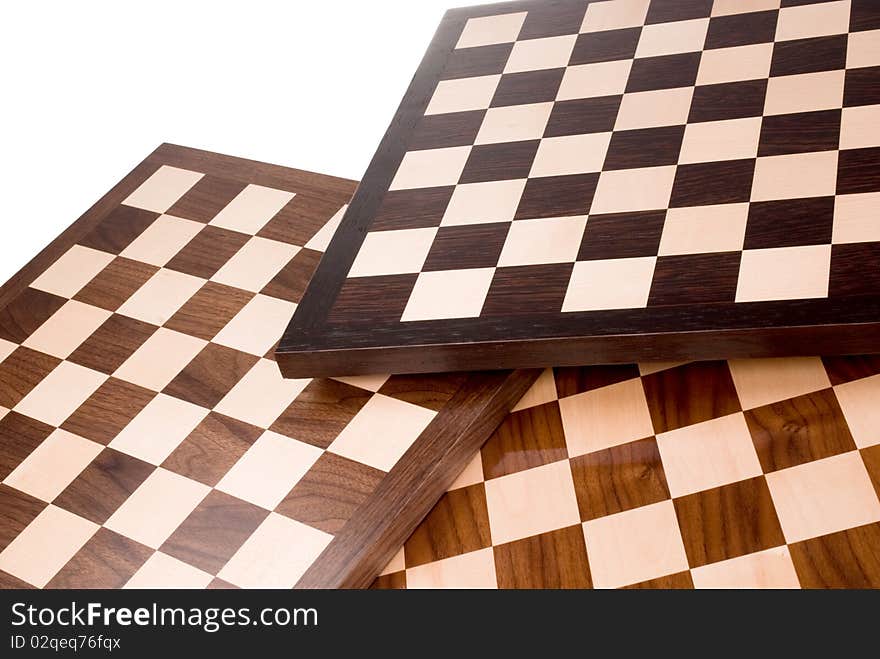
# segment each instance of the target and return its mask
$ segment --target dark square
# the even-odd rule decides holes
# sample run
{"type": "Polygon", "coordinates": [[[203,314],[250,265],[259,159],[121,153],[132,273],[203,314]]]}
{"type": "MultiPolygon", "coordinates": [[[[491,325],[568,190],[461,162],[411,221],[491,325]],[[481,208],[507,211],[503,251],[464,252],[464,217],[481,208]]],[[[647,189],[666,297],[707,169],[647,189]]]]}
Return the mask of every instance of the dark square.
{"type": "Polygon", "coordinates": [[[448,372],[435,374],[399,374],[391,375],[382,385],[377,393],[436,411],[443,409],[461,388],[467,378],[467,373],[453,373],[448,372]]]}
{"type": "Polygon", "coordinates": [[[845,74],[844,107],[851,107],[880,104],[880,66],[848,69],[845,74]]]}
{"type": "Polygon", "coordinates": [[[841,356],[826,356],[822,358],[823,365],[832,385],[837,385],[880,374],[880,355],[845,355],[841,356]]]}
{"type": "Polygon", "coordinates": [[[613,130],[621,102],[622,96],[616,95],[601,97],[561,101],[555,103],[545,129],[544,137],[552,137],[601,132],[609,132],[613,130]]]}
{"type": "Polygon", "coordinates": [[[455,186],[440,187],[390,191],[386,193],[370,227],[373,231],[435,227],[440,225],[454,190],[455,186]]]}
{"type": "Polygon", "coordinates": [[[263,433],[262,429],[221,414],[211,411],[162,464],[163,468],[214,487],[238,460],[263,433]]]}
{"type": "Polygon", "coordinates": [[[510,142],[473,146],[459,181],[461,184],[501,180],[520,179],[528,177],[539,145],[540,140],[510,142]]]}
{"type": "Polygon", "coordinates": [[[553,314],[561,310],[574,263],[561,263],[498,268],[495,272],[480,315],[484,317],[553,314]]]}
{"type": "Polygon", "coordinates": [[[727,363],[723,361],[697,362],[663,370],[643,377],[642,381],[655,433],[659,434],[740,411],[741,407],[727,363]]]}
{"type": "Polygon", "coordinates": [[[6,414],[0,421],[0,480],[4,479],[48,437],[54,431],[53,427],[36,420],[13,411],[6,414]]]}
{"type": "Polygon", "coordinates": [[[663,256],[659,257],[656,264],[648,302],[649,307],[727,302],[735,302],[741,255],[741,251],[734,252],[663,256]]]}
{"type": "Polygon", "coordinates": [[[170,215],[199,222],[208,223],[247,186],[243,183],[210,175],[205,175],[196,182],[166,213],[170,215]]]}
{"type": "Polygon", "coordinates": [[[744,249],[756,249],[804,245],[831,244],[835,202],[834,197],[816,197],[814,198],[760,202],[754,202],[750,204],[744,244],[744,249]]]}
{"type": "Polygon", "coordinates": [[[82,245],[114,254],[118,254],[139,236],[161,214],[129,206],[120,205],[112,211],[94,228],[84,237],[77,242],[82,245]]]}
{"type": "Polygon", "coordinates": [[[208,494],[159,549],[164,553],[179,559],[211,574],[217,574],[268,515],[269,511],[216,490],[208,494]]]}
{"type": "Polygon", "coordinates": [[[353,419],[374,394],[368,391],[333,379],[315,379],[310,382],[290,405],[271,426],[272,431],[318,447],[326,449],[353,419]]]}
{"type": "Polygon", "coordinates": [[[45,586],[49,589],[121,589],[155,551],[140,543],[105,528],[100,528],[45,586]]]}
{"type": "Polygon", "coordinates": [[[252,293],[213,282],[208,282],[193,296],[165,323],[164,327],[210,341],[254,296],[252,293]]]}
{"type": "Polygon", "coordinates": [[[568,458],[564,431],[558,403],[554,401],[546,404],[531,407],[509,414],[481,448],[483,475],[486,480],[530,469],[568,458]]]}
{"type": "Polygon", "coordinates": [[[557,68],[507,74],[502,76],[497,87],[490,106],[495,107],[530,104],[555,101],[565,70],[564,68],[557,68]]]}
{"type": "Polygon", "coordinates": [[[241,233],[213,226],[206,226],[166,264],[167,268],[182,272],[205,279],[209,279],[226,263],[235,255],[248,240],[249,236],[241,233]]]}
{"type": "Polygon", "coordinates": [[[770,116],[764,116],[762,123],[758,153],[758,157],[837,150],[840,139],[841,109],[770,116]]]}
{"type": "Polygon", "coordinates": [[[389,275],[346,279],[341,288],[327,317],[327,323],[354,324],[371,324],[391,318],[401,318],[417,278],[417,274],[406,274],[404,275],[389,275]]]}
{"type": "Polygon", "coordinates": [[[794,543],[789,546],[793,564],[802,588],[807,589],[880,589],[880,553],[876,550],[880,543],[880,524],[873,523],[794,543]]]}
{"type": "Polygon", "coordinates": [[[874,0],[851,0],[850,17],[850,31],[853,32],[880,29],[880,5],[874,0]]]}
{"type": "Polygon", "coordinates": [[[50,317],[65,304],[66,299],[43,291],[28,287],[3,307],[0,311],[0,338],[19,344],[23,342],[50,317]]]}
{"type": "Polygon", "coordinates": [[[695,52],[637,59],[634,60],[625,91],[629,93],[644,91],[692,86],[695,85],[701,57],[701,53],[695,52]]]}
{"type": "Polygon", "coordinates": [[[284,207],[257,232],[257,236],[296,245],[303,246],[321,229],[325,226],[348,201],[345,194],[332,196],[328,195],[322,198],[311,197],[305,194],[296,194],[284,207]]]}
{"type": "Polygon", "coordinates": [[[145,408],[148,403],[156,396],[154,392],[128,382],[111,377],[102,384],[61,426],[65,430],[105,445],[109,444],[126,425],[145,408]]]}
{"type": "Polygon", "coordinates": [[[287,495],[276,508],[276,512],[331,534],[338,533],[357,509],[377,487],[384,475],[380,470],[326,451],[287,495]]]}
{"type": "Polygon", "coordinates": [[[634,364],[624,364],[622,365],[590,366],[568,367],[555,367],[553,372],[557,395],[560,399],[640,377],[640,372],[638,366],[634,364]]]}
{"type": "Polygon", "coordinates": [[[836,191],[838,195],[880,191],[880,151],[880,147],[839,151],[837,186],[836,191]]]}
{"type": "Polygon", "coordinates": [[[28,393],[61,363],[60,359],[45,354],[19,345],[0,365],[0,406],[10,409],[14,408],[28,393]]]}
{"type": "Polygon", "coordinates": [[[765,103],[767,86],[767,79],[754,80],[699,86],[695,87],[688,120],[689,123],[724,120],[762,116],[765,103]]]}
{"type": "Polygon", "coordinates": [[[322,257],[322,253],[314,250],[302,248],[279,272],[262,290],[262,294],[286,300],[295,303],[299,303],[322,257]]]}
{"type": "Polygon", "coordinates": [[[499,74],[504,70],[514,44],[510,43],[504,43],[453,50],[449,56],[440,78],[445,80],[499,74]]]}
{"type": "Polygon", "coordinates": [[[745,418],[764,474],[828,457],[856,449],[845,418],[833,390],[829,388],[746,411],[745,418]]]}
{"type": "Polygon", "coordinates": [[[210,409],[217,405],[222,399],[258,361],[258,357],[220,345],[209,343],[165,388],[163,392],[199,406],[210,409]]]}
{"type": "Polygon", "coordinates": [[[625,59],[630,59],[634,57],[641,33],[642,27],[629,28],[579,34],[569,62],[569,66],[611,61],[625,59]]]}
{"type": "Polygon", "coordinates": [[[880,288],[880,242],[841,244],[832,246],[829,289],[829,297],[836,297],[866,295],[876,296],[880,288]]]}
{"type": "Polygon", "coordinates": [[[0,551],[4,550],[34,519],[46,507],[46,503],[9,486],[0,483],[0,551]]]}
{"type": "Polygon", "coordinates": [[[486,112],[484,109],[475,111],[457,112],[423,116],[418,122],[411,137],[408,147],[410,151],[470,145],[474,143],[486,112]]]}
{"type": "Polygon", "coordinates": [[[97,524],[104,524],[113,514],[146,479],[156,468],[150,464],[110,448],[105,448],[53,502],[57,506],[87,519],[97,524]]]}
{"type": "Polygon", "coordinates": [[[599,173],[534,178],[528,180],[518,206],[515,219],[529,219],[549,217],[565,217],[585,214],[589,211],[598,182],[599,173]]]}
{"type": "Polygon", "coordinates": [[[603,167],[604,171],[619,169],[632,169],[676,164],[680,153],[685,126],[681,125],[613,132],[603,167]]]}
{"type": "Polygon", "coordinates": [[[669,499],[669,492],[656,438],[647,438],[572,458],[570,464],[581,521],[596,519],[669,499]]]}
{"type": "Polygon", "coordinates": [[[762,43],[774,41],[778,16],[778,10],[771,10],[713,17],[710,21],[705,45],[705,49],[723,48],[762,43]]]}
{"type": "Polygon", "coordinates": [[[148,323],[117,314],[113,314],[84,342],[68,357],[70,361],[109,375],[117,370],[158,328],[148,323]]]}
{"type": "Polygon", "coordinates": [[[111,311],[115,311],[158,271],[158,267],[122,257],[117,257],[73,297],[76,300],[111,311]]]}
{"type": "Polygon", "coordinates": [[[490,267],[496,266],[511,224],[507,222],[458,226],[440,227],[421,271],[447,270],[490,267]]]}
{"type": "Polygon", "coordinates": [[[528,13],[518,36],[518,40],[532,39],[577,34],[581,28],[587,7],[587,3],[581,2],[559,2],[535,3],[529,8],[528,13]]]}
{"type": "Polygon", "coordinates": [[[679,165],[677,169],[669,207],[684,207],[747,202],[750,198],[755,165],[755,159],[738,160],[679,165]]]}
{"type": "Polygon", "coordinates": [[[708,17],[712,11],[713,0],[652,0],[646,19],[646,24],[652,24],[685,20],[708,17]]]}
{"type": "Polygon", "coordinates": [[[657,256],[666,214],[665,209],[651,211],[619,213],[603,215],[593,215],[589,217],[577,257],[578,261],[649,256],[657,256]]]}
{"type": "Polygon", "coordinates": [[[827,36],[780,42],[775,43],[771,63],[770,76],[774,77],[840,69],[845,69],[848,39],[847,34],[827,36]]]}
{"type": "Polygon", "coordinates": [[[584,589],[593,587],[583,531],[579,524],[547,532],[493,547],[497,584],[500,589],[584,589]]]}
{"type": "Polygon", "coordinates": [[[453,490],[444,494],[428,515],[404,544],[405,564],[409,567],[425,564],[492,546],[485,492],[485,486],[481,483],[453,490]],[[450,533],[449,529],[454,529],[456,533],[450,533]]]}

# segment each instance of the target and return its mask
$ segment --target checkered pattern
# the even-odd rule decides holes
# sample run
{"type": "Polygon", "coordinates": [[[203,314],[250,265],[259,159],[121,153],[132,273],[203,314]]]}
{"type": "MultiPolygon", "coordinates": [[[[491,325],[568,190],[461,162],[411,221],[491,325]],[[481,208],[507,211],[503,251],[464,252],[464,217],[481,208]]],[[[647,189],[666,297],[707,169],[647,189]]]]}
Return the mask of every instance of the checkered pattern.
{"type": "Polygon", "coordinates": [[[558,369],[544,373],[378,579],[376,587],[602,588],[639,587],[880,587],[880,425],[876,402],[880,393],[880,359],[873,357],[779,359],[558,369]]]}
{"type": "Polygon", "coordinates": [[[880,282],[880,230],[873,211],[880,202],[880,92],[880,6],[872,0],[816,2],[704,0],[613,0],[588,4],[583,0],[468,20],[350,271],[331,320],[353,318],[361,294],[383,284],[389,292],[383,319],[391,322],[649,308],[668,305],[813,299],[875,293],[880,282]]]}
{"type": "Polygon", "coordinates": [[[0,312],[0,583],[42,587],[291,587],[443,406],[444,388],[428,380],[382,376],[332,380],[283,380],[271,354],[343,212],[345,202],[329,193],[324,199],[162,166],[0,312]]]}

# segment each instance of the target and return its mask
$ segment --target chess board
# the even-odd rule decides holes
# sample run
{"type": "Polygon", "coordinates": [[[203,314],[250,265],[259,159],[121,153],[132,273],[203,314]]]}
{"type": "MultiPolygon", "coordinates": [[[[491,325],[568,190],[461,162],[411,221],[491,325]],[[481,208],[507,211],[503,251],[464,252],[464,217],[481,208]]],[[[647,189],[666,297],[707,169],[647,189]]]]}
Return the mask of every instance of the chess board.
{"type": "Polygon", "coordinates": [[[880,415],[880,357],[787,358],[555,369],[544,373],[373,585],[378,588],[624,588],[880,588],[880,415]]]}
{"type": "Polygon", "coordinates": [[[98,588],[356,586],[369,583],[538,373],[450,374],[418,377],[377,375],[332,379],[282,379],[272,352],[356,186],[350,181],[164,144],[0,290],[0,587],[98,588]]]}
{"type": "Polygon", "coordinates": [[[448,12],[316,276],[280,346],[279,362],[285,373],[333,375],[343,370],[409,372],[466,368],[542,367],[673,359],[679,360],[861,353],[877,350],[880,332],[880,5],[874,0],[606,0],[532,0],[448,12]]]}

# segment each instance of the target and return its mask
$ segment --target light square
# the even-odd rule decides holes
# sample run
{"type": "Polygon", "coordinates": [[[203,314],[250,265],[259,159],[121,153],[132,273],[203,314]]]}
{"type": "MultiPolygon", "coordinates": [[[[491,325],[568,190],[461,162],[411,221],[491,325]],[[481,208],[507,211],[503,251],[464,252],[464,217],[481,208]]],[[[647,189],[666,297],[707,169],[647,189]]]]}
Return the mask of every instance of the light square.
{"type": "Polygon", "coordinates": [[[110,442],[109,447],[155,465],[160,465],[198,425],[208,415],[208,410],[187,402],[160,393],[110,442]]]}
{"type": "Polygon", "coordinates": [[[213,343],[219,344],[262,357],[272,348],[282,335],[296,308],[296,304],[276,298],[258,294],[247,303],[239,312],[213,339],[213,343]]]}
{"type": "Polygon", "coordinates": [[[842,112],[840,134],[840,149],[851,149],[875,147],[880,146],[880,105],[869,105],[843,108],[842,112]]]}
{"type": "Polygon", "coordinates": [[[749,208],[748,203],[730,204],[668,209],[659,247],[659,256],[735,251],[740,251],[743,247],[749,208]]]}
{"type": "Polygon", "coordinates": [[[507,14],[474,18],[468,20],[457,43],[456,48],[466,48],[512,42],[516,40],[526,16],[526,11],[507,14]]]}
{"type": "Polygon", "coordinates": [[[588,7],[580,31],[583,33],[642,26],[645,20],[650,0],[607,0],[603,2],[591,3],[588,7]]]}
{"type": "Polygon", "coordinates": [[[880,521],[880,503],[858,450],[781,470],[765,475],[786,541],[792,543],[875,522],[880,521]]]}
{"type": "Polygon", "coordinates": [[[697,79],[697,85],[716,84],[767,78],[770,72],[773,49],[773,43],[763,43],[725,48],[708,50],[702,53],[697,79]]]}
{"type": "Polygon", "coordinates": [[[803,198],[834,195],[836,191],[838,155],[836,151],[783,155],[757,158],[751,195],[751,201],[764,201],[803,198]]]}
{"type": "Polygon", "coordinates": [[[69,300],[56,312],[29,336],[22,345],[59,358],[65,359],[112,315],[111,312],[72,300],[69,300]]]}
{"type": "Polygon", "coordinates": [[[450,491],[466,487],[480,483],[485,480],[482,465],[481,453],[477,452],[468,464],[448,489],[450,491]]]}
{"type": "Polygon", "coordinates": [[[781,0],[714,0],[711,15],[713,17],[755,12],[780,8],[781,0]]]}
{"type": "Polygon", "coordinates": [[[580,519],[571,472],[568,460],[563,460],[486,481],[485,486],[487,506],[492,540],[495,545],[506,543],[579,523],[580,519]]]}
{"type": "Polygon", "coordinates": [[[7,485],[44,501],[50,502],[55,499],[86,466],[103,450],[104,446],[57,428],[21,462],[3,481],[7,485]]]}
{"type": "Polygon", "coordinates": [[[162,391],[184,367],[207,345],[207,341],[185,334],[159,327],[116,371],[113,376],[155,391],[162,391]]]}
{"type": "Polygon", "coordinates": [[[846,420],[848,426],[857,447],[862,448],[880,444],[880,407],[877,403],[880,398],[880,374],[870,377],[857,380],[835,386],[835,393],[846,420]]]}
{"type": "Polygon", "coordinates": [[[558,101],[623,94],[626,86],[632,65],[632,60],[618,60],[616,61],[571,66],[566,69],[557,97],[558,101]]]}
{"type": "Polygon", "coordinates": [[[4,339],[0,339],[0,362],[2,362],[11,354],[16,350],[18,346],[14,343],[10,341],[4,339]]]}
{"type": "Polygon", "coordinates": [[[394,190],[455,185],[461,176],[470,153],[471,146],[462,146],[406,152],[389,189],[394,190]]]}
{"type": "Polygon", "coordinates": [[[597,588],[615,588],[687,570],[688,564],[672,500],[668,500],[584,522],[583,527],[593,584],[597,588]]]}
{"type": "Polygon", "coordinates": [[[526,184],[526,179],[515,179],[513,180],[493,181],[458,185],[454,190],[441,222],[441,226],[451,226],[511,221],[514,217],[526,184]]]}
{"type": "Polygon", "coordinates": [[[210,224],[216,226],[252,235],[258,232],[288,203],[294,198],[294,193],[253,184],[249,184],[223,209],[211,220],[210,224]]]}
{"type": "Polygon", "coordinates": [[[769,78],[765,100],[764,115],[769,116],[840,108],[843,104],[845,77],[845,71],[841,70],[827,71],[769,78]]]}
{"type": "Polygon", "coordinates": [[[169,261],[191,240],[200,232],[204,225],[200,223],[168,215],[161,215],[131,243],[119,254],[124,257],[162,267],[169,261]]]}
{"type": "Polygon", "coordinates": [[[560,399],[559,404],[569,458],[609,448],[655,435],[643,387],[639,378],[629,380],[560,399]]]}
{"type": "Polygon", "coordinates": [[[832,240],[833,244],[880,241],[880,216],[876,213],[880,205],[880,192],[836,196],[832,240]]]}
{"type": "Polygon", "coordinates": [[[243,588],[292,588],[315,560],[332,540],[331,535],[275,513],[271,513],[245,542],[218,574],[220,578],[243,588]]]}
{"type": "Polygon", "coordinates": [[[762,471],[743,413],[735,413],[657,435],[657,441],[669,490],[672,497],[680,497],[761,475],[762,471]]]}
{"type": "Polygon", "coordinates": [[[372,232],[367,233],[349,272],[349,277],[357,277],[412,273],[416,273],[421,270],[437,232],[437,228],[420,228],[372,232]]]}
{"type": "Polygon", "coordinates": [[[633,211],[661,209],[667,208],[671,196],[676,170],[674,165],[636,169],[605,171],[601,173],[591,207],[591,214],[600,214],[633,211]]]}
{"type": "Polygon", "coordinates": [[[260,237],[253,237],[228,261],[219,269],[211,279],[217,282],[252,292],[260,292],[296,254],[300,251],[300,247],[260,237]]]}
{"type": "Polygon", "coordinates": [[[74,245],[49,267],[31,284],[32,288],[69,298],[73,296],[114,260],[114,255],[101,251],[78,245],[74,245]]]}
{"type": "Polygon", "coordinates": [[[657,257],[637,257],[631,258],[577,262],[574,267],[562,307],[562,312],[592,311],[596,310],[613,309],[644,308],[647,303],[657,257]]]}
{"type": "Polygon", "coordinates": [[[548,368],[544,370],[535,382],[516,404],[510,412],[515,412],[558,400],[558,397],[553,369],[548,368]]]}
{"type": "Polygon", "coordinates": [[[487,111],[475,141],[477,145],[540,139],[544,133],[554,104],[549,102],[491,108],[487,111]]]}
{"type": "Polygon", "coordinates": [[[586,216],[574,217],[552,218],[516,221],[512,223],[499,259],[498,266],[513,266],[572,262],[576,260],[577,254],[587,221],[586,216]]]}
{"type": "Polygon", "coordinates": [[[262,428],[268,428],[281,414],[309,383],[310,379],[283,379],[276,363],[267,359],[260,359],[254,366],[227,394],[214,408],[216,412],[230,416],[262,428]]]}
{"type": "Polygon", "coordinates": [[[850,0],[837,0],[837,1],[786,7],[781,8],[779,12],[775,40],[778,42],[848,33],[849,28],[850,8],[850,0]]]}
{"type": "Polygon", "coordinates": [[[190,275],[162,268],[158,271],[139,289],[120,306],[118,313],[156,325],[162,325],[170,319],[204,284],[204,280],[190,275]]]}
{"type": "Polygon", "coordinates": [[[100,528],[96,524],[50,504],[0,553],[0,569],[38,588],[44,587],[54,576],[92,536],[100,528]]]}
{"type": "Polygon", "coordinates": [[[880,29],[857,32],[851,32],[848,37],[847,56],[846,66],[848,69],[875,66],[880,65],[880,29]]]}
{"type": "Polygon", "coordinates": [[[747,410],[767,405],[831,387],[827,373],[820,358],[816,357],[789,357],[778,358],[730,360],[728,365],[742,408],[747,410]]]}
{"type": "Polygon", "coordinates": [[[762,122],[761,116],[738,119],[687,124],[678,163],[685,164],[753,158],[757,157],[762,122]]]}
{"type": "Polygon", "coordinates": [[[578,35],[567,35],[517,41],[514,45],[504,70],[505,74],[565,67],[568,63],[578,35]]]}
{"type": "Polygon", "coordinates": [[[424,272],[419,274],[401,318],[402,322],[451,318],[467,318],[479,316],[494,275],[495,268],[478,268],[473,269],[424,272]]]}
{"type": "Polygon", "coordinates": [[[692,570],[691,574],[695,587],[699,589],[799,589],[800,585],[787,545],[783,545],[758,552],[699,567],[692,570]]]}
{"type": "Polygon", "coordinates": [[[309,470],[315,462],[323,453],[322,449],[270,431],[265,431],[217,484],[216,489],[270,510],[274,509],[309,470]]]}
{"type": "Polygon", "coordinates": [[[533,178],[538,177],[553,176],[597,172],[601,171],[611,138],[611,132],[605,132],[548,138],[541,140],[529,176],[533,178]]]}
{"type": "Polygon", "coordinates": [[[332,238],[346,213],[348,209],[348,204],[342,206],[310,240],[303,246],[307,249],[323,252],[327,249],[332,238]]]}
{"type": "Polygon", "coordinates": [[[197,182],[203,177],[202,173],[195,172],[166,165],[162,166],[124,200],[123,204],[159,213],[164,213],[197,182]]]}
{"type": "Polygon", "coordinates": [[[33,389],[14,407],[15,411],[53,426],[59,426],[88,398],[108,379],[106,375],[66,361],[60,364],[33,389]]]}
{"type": "Polygon", "coordinates": [[[105,523],[105,527],[154,549],[159,547],[189,515],[210,491],[210,487],[161,468],[157,468],[147,478],[112,515],[105,523]]]}
{"type": "Polygon", "coordinates": [[[336,376],[332,378],[358,388],[373,392],[378,392],[389,378],[390,374],[372,374],[368,375],[348,376],[336,376]]]}
{"type": "Polygon", "coordinates": [[[436,416],[436,412],[416,405],[380,394],[371,398],[328,447],[328,451],[387,472],[394,466],[436,416]]]}
{"type": "Polygon", "coordinates": [[[205,589],[213,579],[213,576],[166,554],[155,551],[122,588],[127,589],[205,589]]]}
{"type": "Polygon", "coordinates": [[[819,245],[751,250],[744,250],[742,257],[735,301],[742,302],[818,298],[826,298],[828,293],[830,271],[831,245],[819,245]]]}
{"type": "Polygon", "coordinates": [[[687,123],[694,90],[693,86],[679,88],[655,90],[624,94],[616,119],[615,130],[619,131],[667,126],[683,125],[687,123]]]}
{"type": "Polygon", "coordinates": [[[647,25],[642,29],[635,55],[636,58],[651,57],[682,53],[702,51],[709,25],[709,17],[682,21],[647,25]]]}
{"type": "Polygon", "coordinates": [[[406,570],[406,585],[408,589],[495,589],[497,585],[493,548],[488,547],[480,550],[474,551],[410,568],[406,570]]]}
{"type": "Polygon", "coordinates": [[[425,112],[426,115],[432,115],[485,109],[489,107],[501,77],[500,75],[481,76],[440,81],[437,86],[425,112]]]}

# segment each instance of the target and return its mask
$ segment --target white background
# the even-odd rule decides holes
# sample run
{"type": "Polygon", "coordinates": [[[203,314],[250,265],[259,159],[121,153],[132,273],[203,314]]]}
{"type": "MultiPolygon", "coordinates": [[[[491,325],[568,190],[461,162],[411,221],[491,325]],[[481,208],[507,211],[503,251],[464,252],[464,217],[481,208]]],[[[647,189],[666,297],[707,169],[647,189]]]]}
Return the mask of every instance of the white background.
{"type": "Polygon", "coordinates": [[[4,3],[0,34],[0,177],[4,238],[0,243],[0,283],[5,281],[163,141],[355,179],[362,176],[446,8],[476,3],[465,0],[378,0],[282,1],[248,0],[113,2],[85,0],[58,2],[29,0],[4,3]]]}

